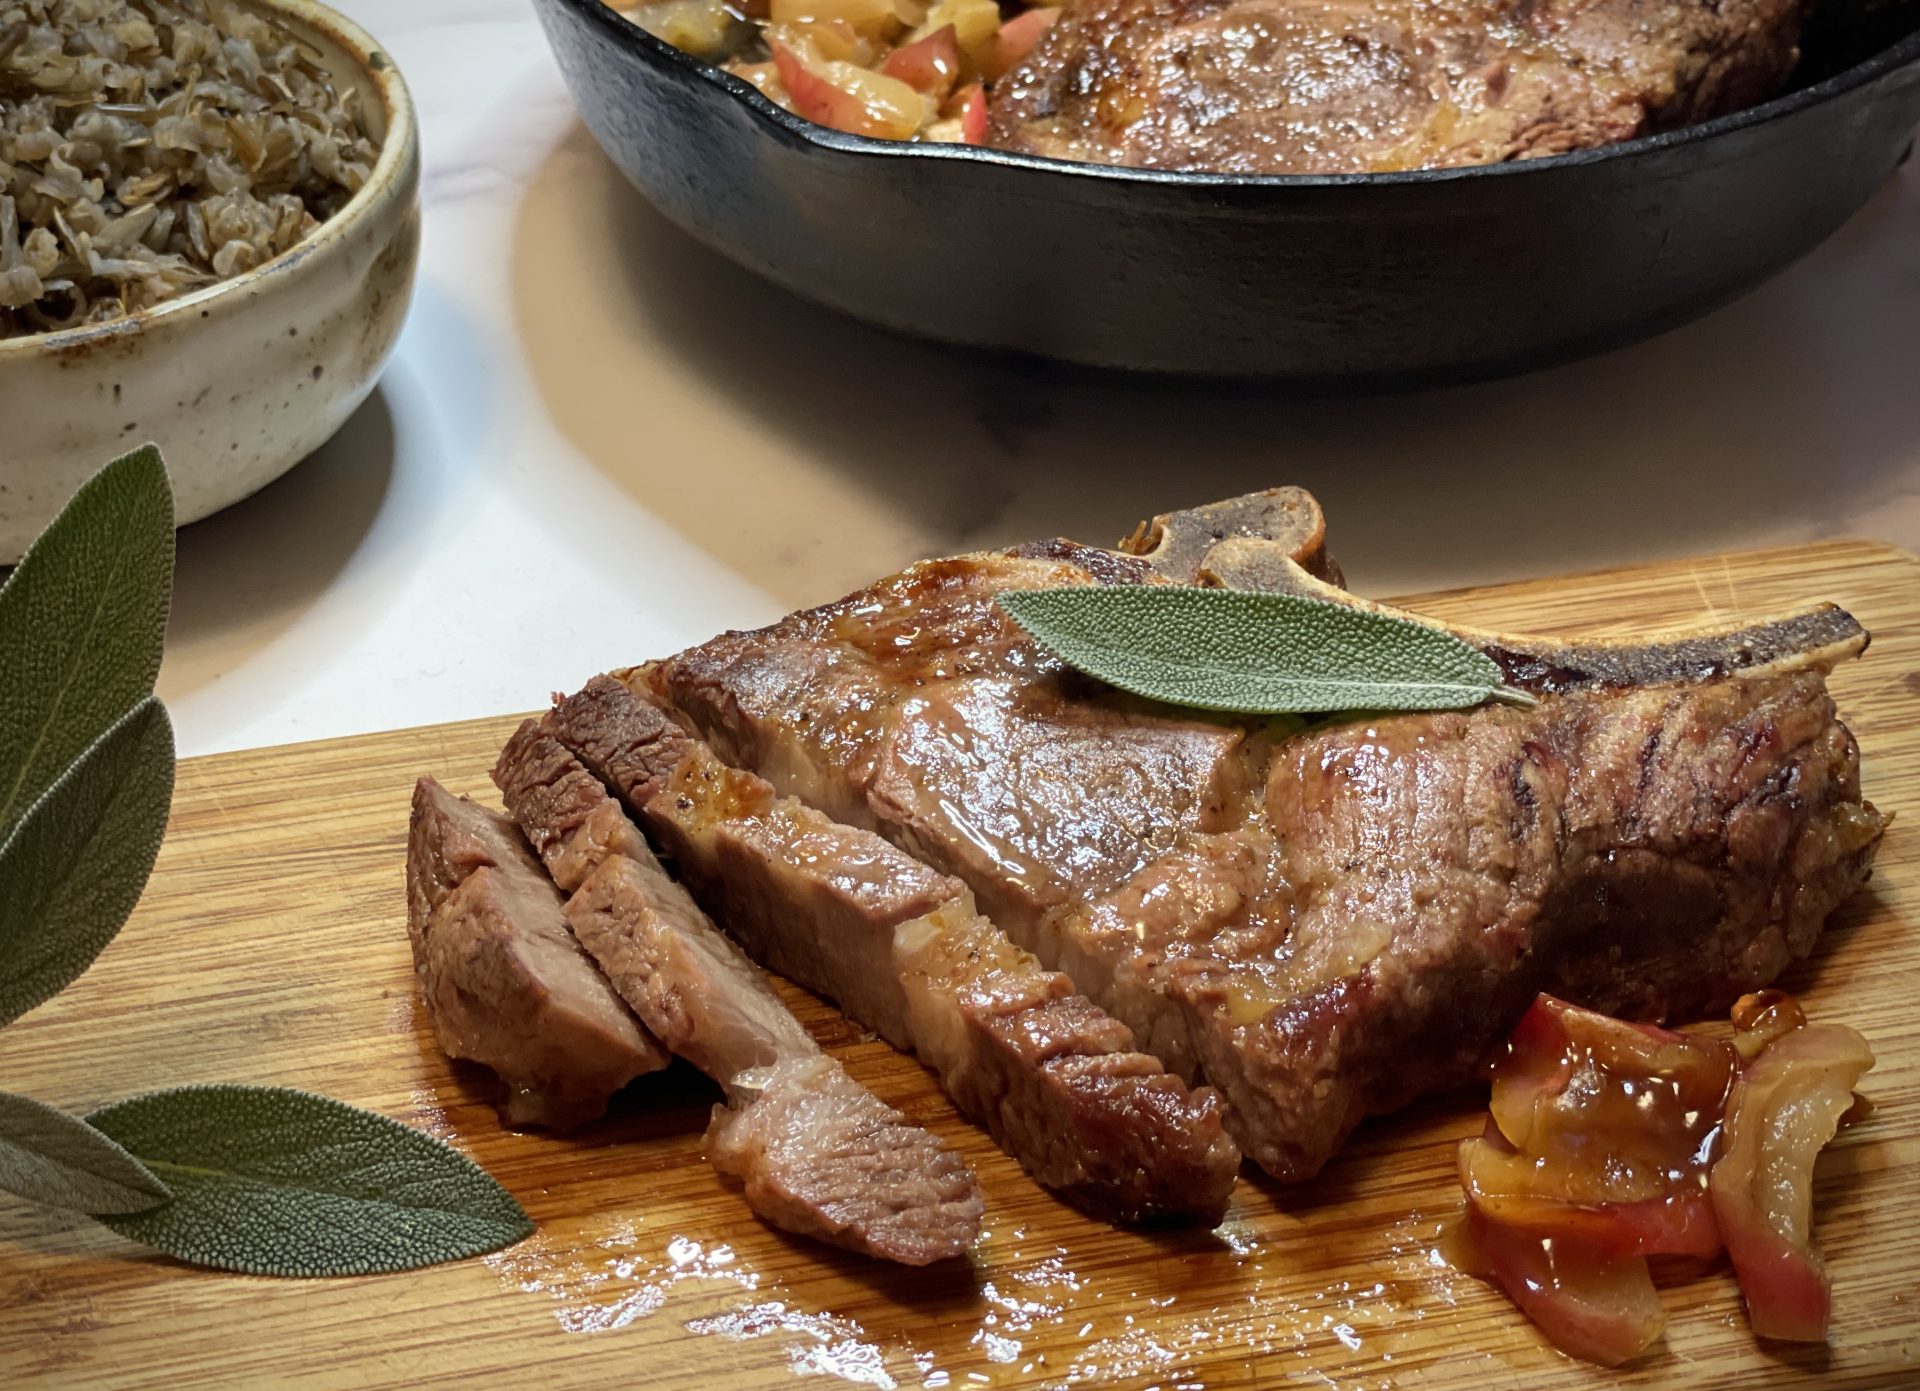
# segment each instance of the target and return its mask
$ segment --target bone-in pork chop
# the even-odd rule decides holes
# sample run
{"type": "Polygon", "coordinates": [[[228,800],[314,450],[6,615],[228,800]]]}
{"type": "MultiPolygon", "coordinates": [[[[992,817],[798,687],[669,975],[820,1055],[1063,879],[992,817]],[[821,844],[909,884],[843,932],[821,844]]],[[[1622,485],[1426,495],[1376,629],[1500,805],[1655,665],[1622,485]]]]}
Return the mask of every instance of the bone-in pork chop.
{"type": "Polygon", "coordinates": [[[1641,1018],[1685,1018],[1727,1003],[1809,952],[1827,914],[1864,880],[1885,821],[1860,795],[1856,747],[1825,692],[1824,667],[1865,644],[1857,624],[1830,607],[1740,631],[1633,647],[1466,634],[1541,697],[1537,706],[1319,722],[1206,717],[1126,696],[1068,670],[1026,638],[993,601],[1007,587],[1236,580],[1330,597],[1316,508],[1297,494],[1288,518],[1259,498],[1167,518],[1122,554],[1062,542],[926,563],[758,632],[729,634],[621,678],[674,710],[725,758],[843,822],[869,828],[969,886],[993,922],[1125,1023],[1172,1068],[1222,1089],[1240,1146],[1279,1178],[1315,1174],[1361,1118],[1470,1079],[1539,989],[1641,1018]]]}

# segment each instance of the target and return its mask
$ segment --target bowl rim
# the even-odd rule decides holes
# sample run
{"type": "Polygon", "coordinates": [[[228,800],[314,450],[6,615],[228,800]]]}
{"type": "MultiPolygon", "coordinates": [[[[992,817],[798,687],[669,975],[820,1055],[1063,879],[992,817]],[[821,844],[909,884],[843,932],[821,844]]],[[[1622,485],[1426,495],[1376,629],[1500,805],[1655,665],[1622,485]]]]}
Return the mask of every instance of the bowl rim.
{"type": "Polygon", "coordinates": [[[1526,160],[1443,168],[1371,173],[1289,174],[1242,174],[1117,166],[942,142],[896,141],[844,133],[813,123],[777,105],[749,83],[658,38],[603,0],[540,0],[567,8],[653,65],[671,67],[701,79],[735,101],[775,135],[846,155],[880,158],[945,160],[1124,183],[1207,189],[1332,189],[1447,184],[1470,179],[1536,177],[1707,141],[1790,116],[1871,83],[1920,60],[1920,28],[1839,73],[1763,102],[1710,120],[1620,142],[1526,160]]]}
{"type": "Polygon", "coordinates": [[[334,214],[286,251],[251,269],[129,315],[82,327],[0,338],[0,361],[47,352],[64,353],[115,337],[145,333],[153,327],[186,317],[237,290],[286,274],[347,235],[402,177],[405,166],[414,159],[417,142],[416,115],[408,85],[384,47],[352,20],[316,0],[242,0],[249,8],[281,14],[322,33],[337,45],[358,68],[368,90],[376,95],[384,110],[386,129],[375,163],[362,187],[334,214]]]}

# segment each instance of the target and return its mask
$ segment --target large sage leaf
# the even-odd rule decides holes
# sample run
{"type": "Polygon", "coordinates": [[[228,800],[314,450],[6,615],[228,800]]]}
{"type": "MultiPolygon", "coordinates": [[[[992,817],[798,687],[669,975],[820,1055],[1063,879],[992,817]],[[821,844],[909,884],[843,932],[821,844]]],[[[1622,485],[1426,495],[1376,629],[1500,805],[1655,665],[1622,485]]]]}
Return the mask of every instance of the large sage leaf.
{"type": "Polygon", "coordinates": [[[99,738],[29,809],[0,847],[0,1026],[13,1021],[78,978],[117,933],[139,897],[154,863],[167,821],[175,769],[173,733],[163,706],[149,695],[99,738]]]}
{"type": "MultiPolygon", "coordinates": [[[[160,457],[150,448],[116,461],[83,487],[0,589],[0,1026],[10,1022],[78,978],[125,923],[151,872],[168,817],[175,770],[172,728],[153,691],[170,600],[173,556],[172,499],[160,457]]],[[[84,1123],[30,1099],[0,1093],[0,1189],[90,1214],[115,1230],[196,1264],[260,1274],[348,1275],[410,1268],[496,1249],[532,1232],[524,1211],[498,1184],[452,1148],[386,1118],[307,1093],[265,1087],[215,1086],[156,1093],[107,1108],[84,1123]]]]}
{"type": "Polygon", "coordinates": [[[154,687],[171,598],[174,551],[172,496],[159,452],[149,445],[113,462],[82,486],[0,587],[0,845],[60,774],[154,687]]]}
{"type": "Polygon", "coordinates": [[[84,1121],[32,1099],[0,1092],[0,1188],[28,1200],[91,1215],[131,1213],[154,1207],[170,1197],[165,1184],[120,1145],[84,1121]]]}
{"type": "Polygon", "coordinates": [[[1036,641],[1072,667],[1130,692],[1177,705],[1251,714],[1464,708],[1496,696],[1526,699],[1504,687],[1500,670],[1488,656],[1441,630],[1385,614],[1296,595],[1176,586],[1141,585],[1006,591],[997,601],[1036,641]]]}
{"type": "Polygon", "coordinates": [[[191,1263],[254,1274],[292,1276],[355,1275],[411,1268],[482,1253],[522,1239],[534,1229],[518,1203],[479,1167],[444,1143],[392,1120],[327,1098],[284,1088],[220,1085],[157,1092],[102,1109],[88,1121],[136,1155],[171,1188],[173,1201],[147,1212],[101,1219],[117,1231],[191,1263]]]}

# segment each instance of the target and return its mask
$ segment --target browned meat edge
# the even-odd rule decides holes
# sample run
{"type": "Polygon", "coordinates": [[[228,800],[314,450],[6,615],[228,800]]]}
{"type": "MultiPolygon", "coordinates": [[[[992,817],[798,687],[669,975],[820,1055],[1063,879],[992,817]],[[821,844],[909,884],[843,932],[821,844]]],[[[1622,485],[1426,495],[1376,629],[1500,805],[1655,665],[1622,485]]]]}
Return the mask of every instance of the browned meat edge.
{"type": "Polygon", "coordinates": [[[565,749],[528,720],[507,744],[493,773],[503,797],[562,889],[572,890],[566,919],[623,996],[668,1046],[723,1085],[729,1104],[715,1109],[708,1150],[716,1167],[741,1179],[753,1210],[780,1227],[891,1261],[917,1266],[962,1255],[978,1236],[983,1204],[973,1173],[956,1152],[873,1096],[823,1053],[757,970],[664,871],[617,803],[565,749]]]}
{"type": "Polygon", "coordinates": [[[1191,1091],[1156,1060],[1136,1050],[1131,1033],[979,917],[962,885],[928,870],[875,834],[837,824],[789,799],[776,799],[763,779],[725,768],[696,740],[618,683],[602,676],[550,712],[544,723],[624,800],[673,853],[680,874],[756,957],[809,988],[837,999],[855,1018],[930,1062],[962,1112],[982,1125],[1043,1184],[1098,1215],[1129,1222],[1220,1221],[1239,1162],[1211,1090],[1191,1091]]]}

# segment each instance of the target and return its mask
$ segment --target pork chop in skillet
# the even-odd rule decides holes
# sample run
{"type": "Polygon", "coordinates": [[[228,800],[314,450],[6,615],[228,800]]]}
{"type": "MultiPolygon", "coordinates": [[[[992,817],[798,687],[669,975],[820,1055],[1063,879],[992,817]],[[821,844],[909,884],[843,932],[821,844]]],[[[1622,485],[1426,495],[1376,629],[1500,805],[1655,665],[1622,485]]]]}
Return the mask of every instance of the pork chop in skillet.
{"type": "Polygon", "coordinates": [[[1246,174],[1375,172],[1494,163],[1602,145],[1736,111],[1777,94],[1796,66],[1808,0],[1085,0],[1067,8],[1023,64],[993,86],[990,144],[1042,155],[1114,164],[1246,174]]]}

